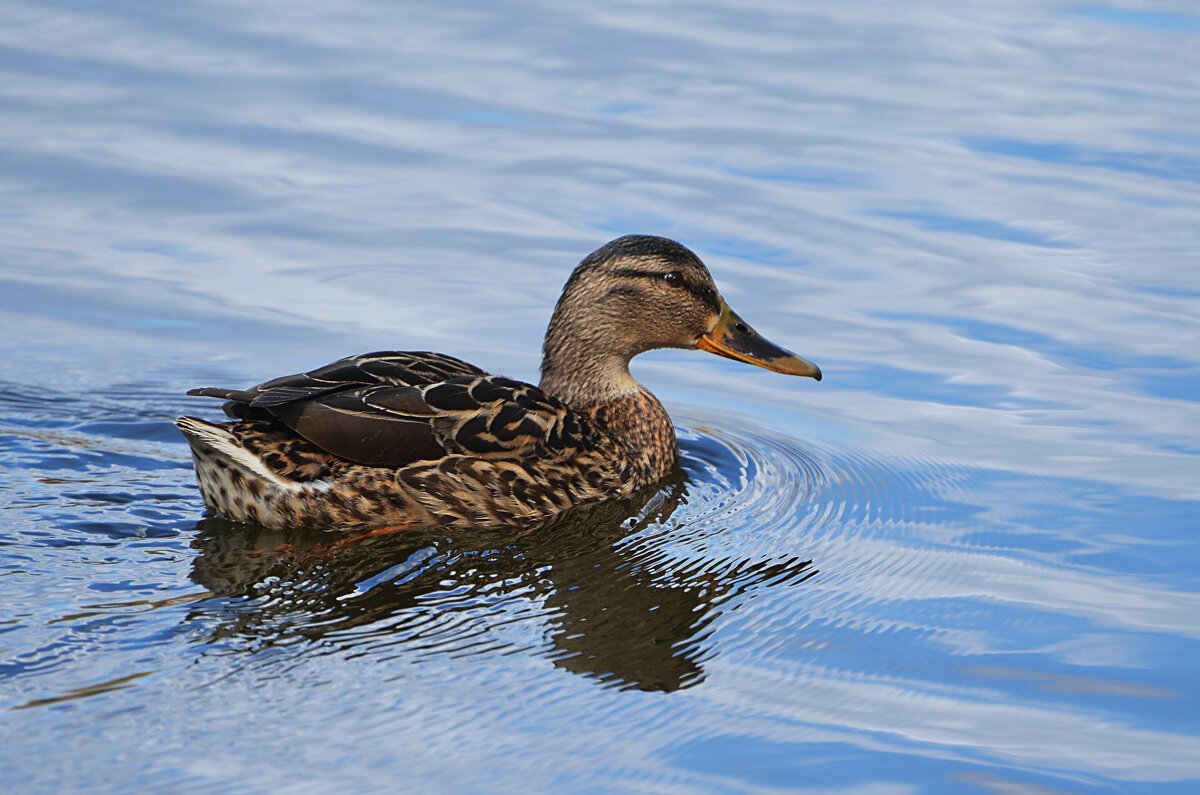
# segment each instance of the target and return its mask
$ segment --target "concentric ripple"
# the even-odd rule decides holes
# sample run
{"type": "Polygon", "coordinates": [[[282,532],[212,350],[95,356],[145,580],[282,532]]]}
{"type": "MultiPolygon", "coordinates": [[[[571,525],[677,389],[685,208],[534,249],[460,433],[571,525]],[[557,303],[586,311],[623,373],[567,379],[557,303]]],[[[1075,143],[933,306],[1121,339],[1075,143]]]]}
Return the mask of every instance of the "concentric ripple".
{"type": "MultiPolygon", "coordinates": [[[[944,601],[977,588],[980,571],[1011,571],[1011,549],[1001,554],[978,544],[979,515],[989,513],[998,520],[1006,507],[996,503],[994,482],[981,487],[982,473],[920,456],[860,450],[847,445],[831,448],[730,419],[713,420],[685,414],[680,423],[681,464],[688,474],[688,499],[671,517],[674,528],[651,539],[630,539],[646,547],[643,554],[669,567],[686,557],[693,569],[728,580],[731,594],[744,591],[756,581],[741,576],[750,562],[790,573],[765,579],[774,591],[794,582],[804,581],[805,595],[771,599],[738,616],[742,629],[734,643],[757,657],[773,651],[759,630],[772,626],[789,628],[776,641],[785,647],[801,631],[813,642],[838,638],[846,642],[846,627],[859,634],[896,631],[895,615],[922,616],[904,625],[916,632],[946,633],[945,617],[923,615],[944,601]]],[[[961,616],[962,606],[943,608],[961,616]]]]}
{"type": "MultiPolygon", "coordinates": [[[[795,439],[727,418],[705,421],[697,415],[684,415],[679,428],[681,463],[689,477],[688,521],[716,528],[738,528],[751,533],[765,545],[800,543],[810,549],[818,548],[832,535],[870,536],[910,523],[938,521],[967,475],[962,471],[924,459],[896,457],[841,446],[835,449],[795,439]]],[[[720,535],[719,543],[733,543],[741,533],[720,535]]]]}

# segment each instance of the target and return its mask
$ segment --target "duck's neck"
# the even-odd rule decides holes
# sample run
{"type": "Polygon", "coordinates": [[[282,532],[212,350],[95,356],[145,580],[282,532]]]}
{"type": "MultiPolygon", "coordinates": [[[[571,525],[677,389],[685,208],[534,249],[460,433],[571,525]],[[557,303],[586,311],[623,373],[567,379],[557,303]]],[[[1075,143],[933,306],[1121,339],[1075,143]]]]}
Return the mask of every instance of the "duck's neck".
{"type": "Polygon", "coordinates": [[[637,392],[641,388],[629,372],[629,361],[640,351],[632,346],[615,343],[621,336],[621,330],[616,327],[618,319],[605,316],[584,321],[578,319],[579,312],[563,308],[563,298],[552,317],[543,346],[540,387],[544,391],[559,398],[579,410],[637,392]]]}
{"type": "Polygon", "coordinates": [[[542,377],[539,385],[542,390],[562,400],[574,408],[581,410],[636,393],[642,388],[629,372],[629,360],[619,356],[553,356],[547,351],[542,364],[542,377]]]}

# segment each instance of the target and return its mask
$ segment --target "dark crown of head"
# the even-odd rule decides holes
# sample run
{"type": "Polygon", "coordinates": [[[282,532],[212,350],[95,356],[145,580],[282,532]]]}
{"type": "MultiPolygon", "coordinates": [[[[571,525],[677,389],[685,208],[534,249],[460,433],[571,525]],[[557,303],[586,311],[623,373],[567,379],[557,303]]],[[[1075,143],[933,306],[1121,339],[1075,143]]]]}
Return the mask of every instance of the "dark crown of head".
{"type": "Polygon", "coordinates": [[[679,243],[666,238],[646,235],[627,235],[614,240],[594,252],[582,261],[581,266],[593,267],[603,262],[623,258],[661,259],[666,261],[700,265],[700,260],[691,250],[679,243]]]}

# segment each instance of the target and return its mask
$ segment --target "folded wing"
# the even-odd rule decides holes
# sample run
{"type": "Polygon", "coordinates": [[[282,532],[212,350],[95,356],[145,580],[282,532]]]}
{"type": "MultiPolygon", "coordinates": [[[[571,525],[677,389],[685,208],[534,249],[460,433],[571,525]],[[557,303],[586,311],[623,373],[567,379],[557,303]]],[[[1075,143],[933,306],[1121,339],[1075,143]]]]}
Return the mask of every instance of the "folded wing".
{"type": "Polygon", "coordinates": [[[531,385],[489,374],[456,358],[434,353],[380,352],[343,359],[310,372],[277,378],[246,390],[211,388],[192,389],[188,394],[225,398],[225,413],[236,419],[270,416],[320,448],[343,459],[370,466],[397,468],[421,460],[436,460],[455,453],[485,458],[542,459],[571,455],[591,446],[591,433],[566,405],[531,385]]]}

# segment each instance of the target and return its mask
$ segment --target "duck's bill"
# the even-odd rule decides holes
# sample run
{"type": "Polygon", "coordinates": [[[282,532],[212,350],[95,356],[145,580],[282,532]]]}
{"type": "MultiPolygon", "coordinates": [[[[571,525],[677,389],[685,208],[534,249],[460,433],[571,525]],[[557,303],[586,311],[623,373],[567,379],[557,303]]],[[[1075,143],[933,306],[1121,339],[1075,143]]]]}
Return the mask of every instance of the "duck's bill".
{"type": "Polygon", "coordinates": [[[820,368],[807,360],[768,341],[757,333],[722,301],[722,312],[717,324],[711,331],[698,337],[697,348],[722,356],[762,367],[780,373],[811,377],[819,381],[823,377],[820,368]]]}

